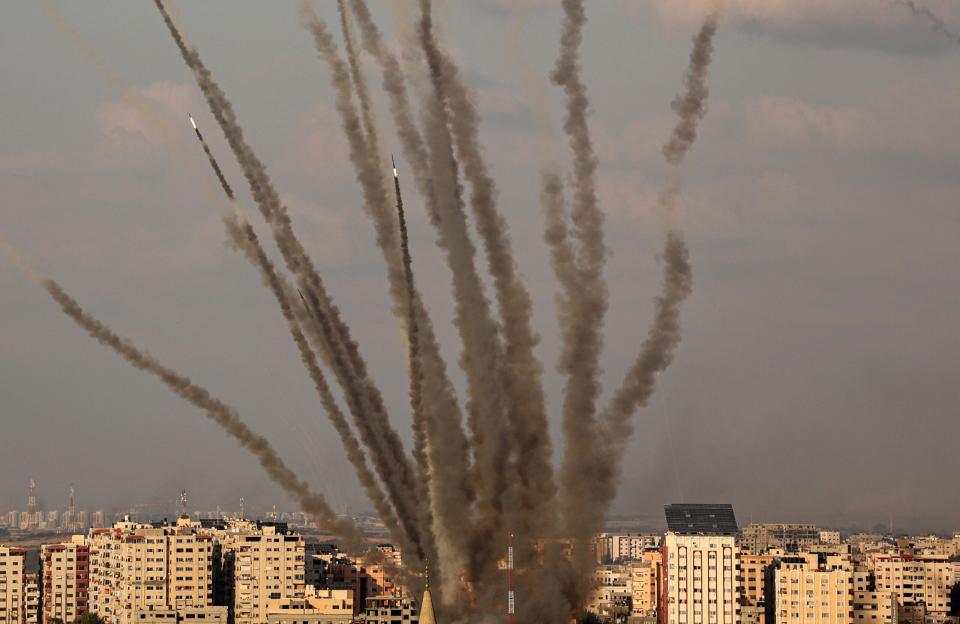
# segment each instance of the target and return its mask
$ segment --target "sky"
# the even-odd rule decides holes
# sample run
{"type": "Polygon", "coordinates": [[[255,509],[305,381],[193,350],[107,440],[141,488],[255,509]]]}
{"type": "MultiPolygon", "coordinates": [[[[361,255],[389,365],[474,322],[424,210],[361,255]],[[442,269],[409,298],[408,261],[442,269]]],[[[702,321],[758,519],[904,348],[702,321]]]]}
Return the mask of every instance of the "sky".
{"type": "MultiPolygon", "coordinates": [[[[683,309],[683,340],[649,407],[639,412],[614,513],[656,515],[670,502],[731,502],[741,521],[811,521],[833,526],[888,524],[911,529],[959,530],[960,384],[960,218],[955,199],[960,191],[960,46],[896,0],[726,0],[709,79],[709,109],[685,173],[680,221],[690,240],[695,290],[683,309]]],[[[119,77],[108,84],[91,60],[37,2],[16,0],[0,5],[0,230],[38,270],[58,280],[81,304],[164,361],[230,402],[335,504],[368,509],[269,294],[243,259],[225,246],[214,182],[186,119],[193,112],[256,226],[263,228],[223,139],[151,2],[55,2],[55,6],[119,77]],[[150,102],[180,148],[172,149],[123,95],[128,88],[150,102]]],[[[294,508],[247,454],[190,406],[83,335],[43,292],[3,260],[0,268],[0,510],[25,507],[27,482],[34,477],[45,508],[64,507],[70,482],[76,484],[79,507],[117,509],[145,501],[171,501],[185,488],[194,509],[235,509],[242,495],[249,509],[294,508]]],[[[251,144],[266,164],[386,397],[395,424],[409,442],[404,343],[388,299],[384,268],[349,162],[326,69],[298,20],[295,2],[176,2],[179,21],[232,101],[251,144]]],[[[604,388],[608,397],[639,350],[658,291],[663,228],[654,211],[666,170],[659,150],[673,123],[671,108],[707,0],[614,0],[588,3],[582,55],[609,247],[610,313],[605,327],[604,388]]],[[[561,128],[561,93],[545,81],[558,49],[560,10],[553,0],[447,0],[436,8],[445,44],[463,68],[483,112],[482,141],[526,283],[531,290],[553,423],[558,424],[563,381],[555,369],[560,343],[553,303],[557,288],[544,244],[538,177],[548,155],[570,170],[561,128]],[[536,114],[537,93],[545,93],[550,120],[536,114]]],[[[461,396],[463,391],[446,266],[412,183],[406,185],[415,269],[461,396]]],[[[369,2],[390,40],[415,17],[408,0],[369,2]]],[[[373,62],[366,60],[388,149],[400,153],[373,62]]],[[[923,5],[960,30],[960,8],[950,0],[927,0],[923,5]]],[[[336,25],[335,3],[320,2],[320,13],[336,25]]]]}

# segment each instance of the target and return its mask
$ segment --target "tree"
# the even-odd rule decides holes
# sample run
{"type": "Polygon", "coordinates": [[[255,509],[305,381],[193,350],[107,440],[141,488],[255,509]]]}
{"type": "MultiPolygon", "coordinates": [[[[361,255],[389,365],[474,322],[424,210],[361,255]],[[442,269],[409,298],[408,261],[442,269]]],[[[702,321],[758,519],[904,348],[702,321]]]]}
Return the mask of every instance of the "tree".
{"type": "Polygon", "coordinates": [[[72,624],[106,624],[106,622],[103,618],[96,614],[91,612],[85,612],[75,619],[72,624]]]}

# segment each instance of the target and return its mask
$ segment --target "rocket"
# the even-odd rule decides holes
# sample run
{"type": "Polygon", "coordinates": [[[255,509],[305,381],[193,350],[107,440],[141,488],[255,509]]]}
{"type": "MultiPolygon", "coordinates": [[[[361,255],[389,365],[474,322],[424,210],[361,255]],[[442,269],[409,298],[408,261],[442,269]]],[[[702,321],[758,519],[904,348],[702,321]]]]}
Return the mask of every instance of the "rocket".
{"type": "Polygon", "coordinates": [[[391,153],[391,160],[393,172],[395,179],[398,178],[398,173],[395,162],[393,153],[392,155],[391,153]]]}
{"type": "Polygon", "coordinates": [[[188,114],[188,117],[193,128],[199,139],[203,142],[203,138],[195,121],[191,114],[188,114]]]}

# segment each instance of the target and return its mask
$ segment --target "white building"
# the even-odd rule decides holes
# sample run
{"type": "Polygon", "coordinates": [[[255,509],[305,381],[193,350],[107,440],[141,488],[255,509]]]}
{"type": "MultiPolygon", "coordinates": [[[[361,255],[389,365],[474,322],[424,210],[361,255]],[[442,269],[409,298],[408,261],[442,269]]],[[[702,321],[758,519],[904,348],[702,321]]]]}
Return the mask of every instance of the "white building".
{"type": "Polygon", "coordinates": [[[740,610],[738,593],[739,549],[737,543],[738,528],[732,507],[728,505],[674,504],[665,507],[668,528],[663,546],[664,566],[665,620],[666,624],[739,624],[740,610]]]}

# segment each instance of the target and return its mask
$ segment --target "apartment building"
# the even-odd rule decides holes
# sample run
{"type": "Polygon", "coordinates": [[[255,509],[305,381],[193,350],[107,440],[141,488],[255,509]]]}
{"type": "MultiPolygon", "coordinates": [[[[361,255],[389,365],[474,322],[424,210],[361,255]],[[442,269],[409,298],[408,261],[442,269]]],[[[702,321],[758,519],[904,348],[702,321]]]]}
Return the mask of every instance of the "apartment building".
{"type": "Polygon", "coordinates": [[[38,574],[27,574],[24,578],[24,592],[25,624],[39,624],[40,620],[40,582],[38,574]]]}
{"type": "Polygon", "coordinates": [[[732,505],[674,504],[665,507],[668,530],[664,539],[663,551],[664,579],[664,595],[661,621],[665,624],[738,624],[740,620],[737,586],[739,555],[737,543],[738,529],[732,505]]]}
{"type": "Polygon", "coordinates": [[[637,561],[642,559],[644,553],[650,550],[659,549],[661,541],[660,535],[628,532],[622,533],[602,533],[597,536],[595,546],[598,563],[615,563],[629,561],[637,561]]]}
{"type": "Polygon", "coordinates": [[[821,532],[816,525],[807,524],[767,523],[765,524],[751,524],[743,529],[741,540],[743,547],[755,554],[760,554],[770,548],[788,548],[799,549],[820,543],[820,536],[821,532]]]}
{"type": "Polygon", "coordinates": [[[814,554],[806,554],[780,558],[773,564],[772,586],[768,586],[768,591],[772,591],[772,600],[767,601],[773,606],[768,611],[768,617],[772,614],[776,624],[852,624],[853,618],[852,567],[841,560],[814,554]]]}
{"type": "Polygon", "coordinates": [[[25,565],[26,553],[25,549],[0,546],[0,624],[25,624],[25,565]]]}
{"type": "Polygon", "coordinates": [[[90,557],[90,609],[111,624],[132,624],[156,617],[171,610],[196,615],[199,609],[214,620],[224,607],[213,607],[215,543],[212,537],[182,517],[175,525],[156,525],[135,523],[128,520],[115,524],[113,528],[91,529],[88,538],[90,557]]]}
{"type": "Polygon", "coordinates": [[[741,608],[741,620],[743,624],[766,624],[766,595],[767,577],[775,557],[769,554],[757,555],[744,551],[740,554],[740,573],[738,581],[740,595],[739,597],[741,608]]]}
{"type": "Polygon", "coordinates": [[[286,531],[286,525],[235,521],[228,521],[227,528],[213,531],[220,544],[224,600],[230,609],[233,624],[263,624],[271,613],[282,620],[299,610],[303,616],[307,616],[305,594],[305,545],[302,536],[286,531]]]}
{"type": "Polygon", "coordinates": [[[639,617],[656,615],[660,600],[662,570],[662,561],[659,553],[655,553],[657,557],[656,561],[646,556],[644,561],[628,563],[627,568],[629,576],[629,587],[632,600],[632,615],[639,617]]]}
{"type": "Polygon", "coordinates": [[[89,610],[90,559],[88,546],[83,535],[75,535],[66,543],[43,545],[40,552],[42,609],[42,623],[47,624],[55,620],[70,622],[89,610]]]}
{"type": "Polygon", "coordinates": [[[928,614],[935,617],[944,617],[949,613],[951,605],[950,592],[954,582],[953,565],[944,557],[914,557],[909,555],[884,553],[874,555],[874,575],[877,592],[892,592],[897,594],[900,607],[919,605],[924,605],[928,614]]]}
{"type": "Polygon", "coordinates": [[[899,624],[899,611],[897,594],[892,592],[862,591],[854,590],[853,599],[853,624],[899,624]]]}

